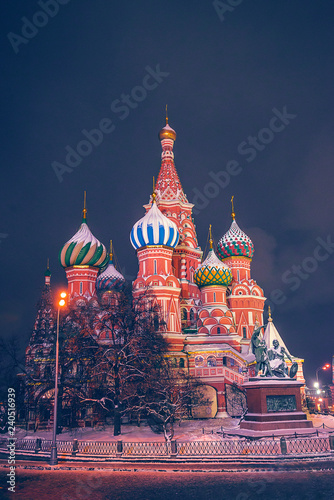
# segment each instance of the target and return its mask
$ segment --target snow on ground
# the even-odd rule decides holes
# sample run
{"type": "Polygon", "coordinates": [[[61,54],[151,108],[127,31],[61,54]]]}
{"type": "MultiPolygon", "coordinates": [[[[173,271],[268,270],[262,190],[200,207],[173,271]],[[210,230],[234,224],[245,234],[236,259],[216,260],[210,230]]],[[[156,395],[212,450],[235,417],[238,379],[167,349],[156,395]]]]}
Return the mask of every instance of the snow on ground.
{"type": "MultiPolygon", "coordinates": [[[[148,425],[143,424],[139,427],[135,425],[123,424],[121,436],[113,436],[113,426],[106,426],[102,428],[81,428],[63,432],[57,436],[57,440],[62,441],[71,441],[75,439],[82,441],[108,441],[121,440],[129,442],[136,441],[146,442],[149,441],[164,441],[164,436],[153,432],[148,425]]],[[[220,433],[222,428],[229,431],[238,425],[239,419],[235,418],[227,417],[222,418],[199,420],[189,420],[181,422],[181,424],[176,423],[174,428],[175,432],[174,439],[188,441],[193,441],[216,440],[222,438],[220,433]]],[[[27,431],[20,429],[15,433],[15,437],[19,439],[33,439],[40,438],[52,440],[52,430],[48,431],[27,431]]],[[[326,415],[309,415],[308,418],[313,421],[313,427],[319,428],[325,425],[325,430],[334,431],[334,417],[326,415]]]]}

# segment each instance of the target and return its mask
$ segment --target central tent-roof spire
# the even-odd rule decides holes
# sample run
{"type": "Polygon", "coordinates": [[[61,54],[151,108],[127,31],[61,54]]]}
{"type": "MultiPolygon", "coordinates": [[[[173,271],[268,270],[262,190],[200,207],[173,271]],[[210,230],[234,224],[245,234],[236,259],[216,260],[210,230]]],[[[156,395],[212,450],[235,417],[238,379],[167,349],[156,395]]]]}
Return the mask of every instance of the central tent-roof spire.
{"type": "Polygon", "coordinates": [[[156,185],[156,189],[157,203],[161,200],[169,201],[170,200],[176,200],[185,203],[189,203],[184,192],[177,172],[175,167],[174,160],[173,146],[176,139],[176,134],[175,130],[171,128],[168,122],[168,108],[166,103],[166,125],[159,131],[159,138],[161,142],[162,150],[161,158],[162,158],[161,166],[156,185]]]}

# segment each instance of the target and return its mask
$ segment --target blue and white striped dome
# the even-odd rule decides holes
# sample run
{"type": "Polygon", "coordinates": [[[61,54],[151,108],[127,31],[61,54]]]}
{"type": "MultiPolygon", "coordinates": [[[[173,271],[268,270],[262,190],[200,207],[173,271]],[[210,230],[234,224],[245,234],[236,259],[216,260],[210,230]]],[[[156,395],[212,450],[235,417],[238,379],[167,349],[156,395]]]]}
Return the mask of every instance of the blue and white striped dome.
{"type": "Polygon", "coordinates": [[[130,239],[132,246],[136,249],[147,246],[159,245],[163,245],[175,248],[179,240],[179,232],[175,223],[165,216],[162,213],[158,208],[155,202],[153,202],[152,206],[148,211],[145,216],[135,223],[130,234],[130,239]]]}

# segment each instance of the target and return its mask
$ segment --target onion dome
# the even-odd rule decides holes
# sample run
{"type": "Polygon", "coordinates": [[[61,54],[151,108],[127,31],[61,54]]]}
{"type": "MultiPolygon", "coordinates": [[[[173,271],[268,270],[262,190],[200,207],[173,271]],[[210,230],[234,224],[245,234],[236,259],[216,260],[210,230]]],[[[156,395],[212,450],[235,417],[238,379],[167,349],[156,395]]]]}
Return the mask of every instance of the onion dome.
{"type": "Polygon", "coordinates": [[[96,290],[99,292],[106,292],[116,290],[122,288],[125,282],[125,278],[121,273],[117,271],[113,263],[112,242],[110,242],[110,246],[109,263],[105,270],[99,275],[96,281],[96,290]]]}
{"type": "Polygon", "coordinates": [[[232,223],[229,230],[222,236],[218,243],[217,250],[219,257],[222,259],[229,257],[236,256],[241,257],[239,256],[247,257],[251,259],[254,254],[254,246],[250,238],[240,229],[235,220],[234,203],[234,195],[231,199],[232,207],[232,223]]]}
{"type": "Polygon", "coordinates": [[[162,128],[159,133],[159,138],[161,142],[164,139],[172,139],[174,142],[176,139],[176,134],[175,130],[170,127],[168,123],[167,108],[167,104],[166,107],[166,123],[165,127],[162,128]]]}
{"type": "Polygon", "coordinates": [[[175,248],[179,240],[179,232],[175,223],[161,213],[157,206],[155,200],[156,196],[154,192],[152,196],[153,202],[151,207],[148,211],[145,216],[135,223],[130,234],[130,240],[132,245],[136,250],[142,247],[148,246],[163,245],[175,248]]]}
{"type": "Polygon", "coordinates": [[[229,267],[218,259],[213,249],[213,242],[211,234],[211,224],[209,229],[210,233],[210,249],[208,254],[206,258],[194,273],[194,280],[196,284],[200,287],[208,286],[213,285],[218,285],[227,286],[231,284],[232,280],[232,274],[229,267]]]}
{"type": "Polygon", "coordinates": [[[235,220],[233,220],[229,230],[222,236],[218,243],[217,250],[218,254],[221,259],[234,256],[240,256],[247,257],[251,259],[254,253],[254,246],[250,238],[240,229],[235,220]]]}
{"type": "Polygon", "coordinates": [[[105,247],[91,232],[86,221],[86,215],[87,211],[84,204],[82,223],[78,231],[62,248],[59,254],[59,258],[60,262],[63,267],[78,266],[92,266],[100,268],[104,267],[108,261],[107,251],[105,247]]]}
{"type": "Polygon", "coordinates": [[[176,134],[175,130],[170,127],[168,123],[167,122],[166,126],[161,129],[159,133],[159,138],[160,140],[167,139],[172,139],[174,142],[176,139],[176,134]]]}
{"type": "Polygon", "coordinates": [[[208,254],[206,258],[196,271],[195,270],[194,276],[194,280],[196,284],[200,287],[208,286],[213,285],[217,285],[228,286],[232,281],[232,275],[230,270],[228,266],[219,260],[215,253],[213,249],[211,249],[208,254]]]}

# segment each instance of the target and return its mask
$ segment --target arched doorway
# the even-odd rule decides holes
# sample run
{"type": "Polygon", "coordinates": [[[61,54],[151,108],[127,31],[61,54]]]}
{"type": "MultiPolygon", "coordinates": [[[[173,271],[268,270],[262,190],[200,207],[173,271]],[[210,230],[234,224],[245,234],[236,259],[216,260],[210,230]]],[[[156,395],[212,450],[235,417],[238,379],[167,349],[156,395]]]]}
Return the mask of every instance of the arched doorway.
{"type": "Polygon", "coordinates": [[[197,406],[192,409],[192,414],[194,418],[201,418],[199,419],[208,418],[214,418],[217,412],[218,407],[217,404],[217,393],[216,389],[211,386],[207,385],[203,385],[200,389],[203,398],[208,400],[208,404],[206,405],[197,406]]]}

